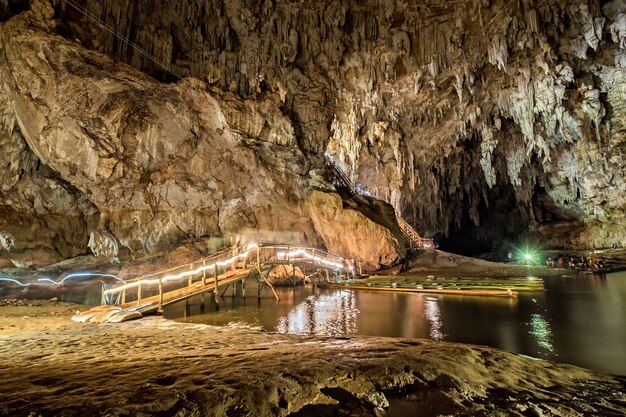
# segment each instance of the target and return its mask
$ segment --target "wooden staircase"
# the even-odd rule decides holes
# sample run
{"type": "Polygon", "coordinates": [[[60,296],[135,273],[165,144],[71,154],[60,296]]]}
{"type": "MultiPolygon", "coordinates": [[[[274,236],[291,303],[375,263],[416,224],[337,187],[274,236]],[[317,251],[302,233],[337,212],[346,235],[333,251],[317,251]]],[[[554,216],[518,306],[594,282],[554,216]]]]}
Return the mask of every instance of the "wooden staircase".
{"type": "MultiPolygon", "coordinates": [[[[371,197],[372,195],[366,188],[361,185],[355,185],[335,160],[325,151],[326,166],[330,169],[331,179],[335,184],[348,190],[353,194],[363,195],[371,197]]],[[[422,238],[417,231],[396,212],[395,215],[400,228],[408,243],[411,250],[435,250],[435,245],[433,239],[422,238]]]]}

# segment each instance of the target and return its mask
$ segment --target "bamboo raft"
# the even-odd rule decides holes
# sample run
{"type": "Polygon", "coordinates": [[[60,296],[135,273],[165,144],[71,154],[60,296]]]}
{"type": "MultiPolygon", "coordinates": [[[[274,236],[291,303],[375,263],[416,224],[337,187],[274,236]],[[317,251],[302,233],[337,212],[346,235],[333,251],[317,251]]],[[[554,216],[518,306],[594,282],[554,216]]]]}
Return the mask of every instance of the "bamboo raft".
{"type": "Polygon", "coordinates": [[[361,290],[368,290],[394,292],[425,293],[436,294],[503,297],[517,297],[520,292],[541,292],[545,291],[543,280],[536,278],[487,279],[475,278],[439,278],[413,279],[402,282],[391,276],[389,280],[372,279],[368,280],[352,280],[341,283],[328,283],[322,284],[329,288],[339,288],[361,290]]]}

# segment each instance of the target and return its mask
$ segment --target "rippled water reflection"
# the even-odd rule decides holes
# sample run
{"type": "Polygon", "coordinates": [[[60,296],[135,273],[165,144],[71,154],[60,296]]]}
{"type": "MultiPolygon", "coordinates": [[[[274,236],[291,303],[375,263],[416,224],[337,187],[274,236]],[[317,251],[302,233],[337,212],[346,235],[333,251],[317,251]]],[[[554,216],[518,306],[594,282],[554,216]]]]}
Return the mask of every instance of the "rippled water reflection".
{"type": "MultiPolygon", "coordinates": [[[[282,302],[276,302],[268,292],[259,302],[255,296],[244,300],[227,296],[222,299],[219,312],[215,311],[213,301],[207,302],[205,312],[201,314],[198,298],[187,307],[182,303],[165,309],[167,317],[216,325],[230,325],[258,327],[270,331],[286,333],[329,335],[361,335],[424,338],[486,345],[522,354],[574,364],[604,372],[626,375],[626,271],[605,275],[584,275],[574,278],[549,278],[544,281],[548,292],[521,296],[516,299],[505,298],[389,293],[369,291],[329,290],[307,287],[277,289],[282,302]]],[[[256,290],[247,293],[256,295],[256,290]]]]}

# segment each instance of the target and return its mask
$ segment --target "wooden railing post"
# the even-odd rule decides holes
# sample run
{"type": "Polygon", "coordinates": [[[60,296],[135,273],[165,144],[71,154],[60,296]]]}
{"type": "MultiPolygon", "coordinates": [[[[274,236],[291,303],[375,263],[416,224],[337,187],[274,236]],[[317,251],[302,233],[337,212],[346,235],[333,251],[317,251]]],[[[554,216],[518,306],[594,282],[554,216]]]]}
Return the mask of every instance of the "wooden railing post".
{"type": "Polygon", "coordinates": [[[122,305],[126,303],[126,289],[124,289],[122,290],[121,303],[122,305]]]}
{"type": "Polygon", "coordinates": [[[218,268],[217,261],[215,261],[214,266],[214,288],[215,306],[216,310],[219,310],[219,296],[218,275],[218,268]]]}
{"type": "Polygon", "coordinates": [[[161,313],[163,312],[163,284],[161,279],[159,279],[159,301],[157,313],[161,313]]]}
{"type": "MultiPolygon", "coordinates": [[[[193,282],[193,276],[194,275],[190,274],[188,276],[188,286],[192,286],[191,285],[193,282]]],[[[191,263],[190,266],[190,270],[191,270],[195,269],[193,267],[193,263],[191,263]]]]}
{"type": "MultiPolygon", "coordinates": [[[[203,285],[206,285],[206,269],[203,268],[203,272],[202,279],[203,285]]],[[[203,267],[207,266],[206,265],[206,260],[203,260],[203,267]]]]}
{"type": "Polygon", "coordinates": [[[141,280],[140,279],[137,288],[137,305],[140,305],[140,303],[142,296],[141,280]]]}

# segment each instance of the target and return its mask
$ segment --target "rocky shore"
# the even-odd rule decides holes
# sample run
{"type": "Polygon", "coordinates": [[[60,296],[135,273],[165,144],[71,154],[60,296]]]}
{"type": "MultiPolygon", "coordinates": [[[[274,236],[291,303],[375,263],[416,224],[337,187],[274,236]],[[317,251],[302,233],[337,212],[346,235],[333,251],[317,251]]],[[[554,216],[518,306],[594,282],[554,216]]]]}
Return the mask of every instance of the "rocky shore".
{"type": "Polygon", "coordinates": [[[178,323],[155,317],[114,325],[79,325],[70,321],[69,316],[82,306],[50,301],[1,301],[0,306],[0,397],[0,415],[17,416],[79,415],[136,416],[156,415],[165,416],[410,416],[462,415],[485,416],[574,416],[587,415],[620,416],[626,414],[626,380],[574,367],[525,357],[485,347],[422,340],[361,337],[323,337],[274,334],[245,329],[178,323]]]}

